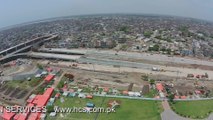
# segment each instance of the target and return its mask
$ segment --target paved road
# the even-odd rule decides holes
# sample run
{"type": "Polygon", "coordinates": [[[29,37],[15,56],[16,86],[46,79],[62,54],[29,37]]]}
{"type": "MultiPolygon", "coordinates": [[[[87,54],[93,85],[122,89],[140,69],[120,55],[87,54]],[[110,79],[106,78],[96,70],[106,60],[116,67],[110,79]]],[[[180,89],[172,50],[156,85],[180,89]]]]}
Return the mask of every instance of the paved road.
{"type": "Polygon", "coordinates": [[[213,120],[213,112],[208,118],[207,120],[213,120]]]}
{"type": "Polygon", "coordinates": [[[154,54],[152,55],[148,53],[144,53],[130,52],[121,51],[117,53],[116,51],[110,50],[101,50],[97,51],[93,50],[88,50],[87,54],[91,54],[99,56],[109,57],[120,58],[127,58],[144,59],[153,61],[157,61],[172,62],[176,63],[191,64],[195,64],[204,65],[213,66],[213,62],[212,61],[196,59],[197,58],[191,58],[175,57],[177,56],[171,57],[166,56],[168,55],[154,54]],[[117,54],[117,55],[114,54],[118,53],[117,54]]]}
{"type": "Polygon", "coordinates": [[[164,111],[165,112],[161,113],[161,116],[162,120],[189,120],[191,119],[184,118],[178,115],[174,112],[172,111],[168,103],[168,101],[162,101],[162,105],[164,109],[164,111]]]}
{"type": "Polygon", "coordinates": [[[145,64],[146,63],[131,62],[127,61],[115,60],[105,59],[101,59],[89,57],[85,58],[81,58],[77,60],[80,63],[89,63],[103,65],[108,65],[112,66],[114,65],[122,67],[136,68],[140,68],[145,69],[152,70],[152,67],[160,68],[162,66],[157,65],[145,64]]]}
{"type": "Polygon", "coordinates": [[[161,114],[161,119],[164,120],[190,120],[192,119],[184,118],[182,117],[176,114],[176,113],[171,110],[166,110],[162,113],[161,114]]]}
{"type": "Polygon", "coordinates": [[[58,48],[47,49],[43,48],[42,50],[54,52],[74,53],[79,53],[84,54],[88,56],[91,56],[101,58],[109,58],[107,59],[114,58],[129,58],[142,59],[154,61],[165,62],[181,63],[186,64],[195,64],[202,65],[213,66],[213,62],[209,60],[202,60],[194,58],[186,58],[174,56],[175,57],[168,57],[167,55],[155,54],[143,53],[133,52],[129,52],[121,51],[117,52],[113,50],[105,50],[87,49],[56,49],[58,48]],[[115,55],[116,54],[118,55],[115,55]]]}

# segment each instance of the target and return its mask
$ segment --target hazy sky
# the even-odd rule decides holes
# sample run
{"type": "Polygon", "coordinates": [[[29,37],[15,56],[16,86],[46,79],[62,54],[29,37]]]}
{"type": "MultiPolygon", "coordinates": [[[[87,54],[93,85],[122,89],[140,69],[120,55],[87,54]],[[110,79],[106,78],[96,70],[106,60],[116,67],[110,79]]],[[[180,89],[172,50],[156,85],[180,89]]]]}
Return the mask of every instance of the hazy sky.
{"type": "Polygon", "coordinates": [[[13,25],[22,23],[27,22],[49,18],[62,16],[79,15],[86,14],[109,13],[136,13],[155,14],[172,15],[190,17],[204,19],[213,21],[213,0],[0,0],[0,28],[13,25]]]}

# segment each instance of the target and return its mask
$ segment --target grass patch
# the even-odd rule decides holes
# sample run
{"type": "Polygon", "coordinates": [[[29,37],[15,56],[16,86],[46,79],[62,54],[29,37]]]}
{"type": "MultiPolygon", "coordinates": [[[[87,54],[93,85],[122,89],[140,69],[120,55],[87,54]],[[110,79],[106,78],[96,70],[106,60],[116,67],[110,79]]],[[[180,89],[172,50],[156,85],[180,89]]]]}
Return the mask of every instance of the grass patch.
{"type": "Polygon", "coordinates": [[[67,78],[63,76],[61,80],[59,82],[57,86],[58,90],[59,89],[63,88],[64,84],[64,82],[65,82],[67,78]]]}
{"type": "MultiPolygon", "coordinates": [[[[160,114],[158,105],[159,103],[155,101],[132,100],[130,99],[110,98],[98,97],[93,97],[95,98],[91,100],[87,99],[83,99],[75,97],[75,98],[66,97],[64,98],[65,102],[61,104],[60,100],[57,100],[55,104],[55,106],[66,107],[85,107],[87,102],[91,102],[95,104],[97,106],[95,107],[100,107],[101,103],[104,98],[104,102],[102,107],[107,108],[107,104],[109,100],[119,100],[121,101],[121,105],[120,107],[116,109],[116,113],[99,113],[97,119],[98,120],[137,120],[141,119],[146,120],[160,120],[160,114]]],[[[68,120],[94,120],[95,117],[97,113],[63,113],[63,119],[58,113],[57,117],[49,117],[49,115],[47,115],[47,120],[61,120],[59,119],[68,120]]]]}
{"type": "Polygon", "coordinates": [[[43,79],[41,78],[31,78],[31,80],[30,81],[26,80],[15,80],[9,81],[5,84],[8,85],[10,87],[17,88],[15,87],[19,87],[23,89],[34,87],[38,85],[43,79]]]}
{"type": "Polygon", "coordinates": [[[180,115],[186,117],[188,117],[198,119],[198,118],[201,119],[208,117],[209,115],[213,110],[213,100],[207,100],[203,101],[178,101],[173,104],[170,105],[172,106],[174,111],[180,115]]]}

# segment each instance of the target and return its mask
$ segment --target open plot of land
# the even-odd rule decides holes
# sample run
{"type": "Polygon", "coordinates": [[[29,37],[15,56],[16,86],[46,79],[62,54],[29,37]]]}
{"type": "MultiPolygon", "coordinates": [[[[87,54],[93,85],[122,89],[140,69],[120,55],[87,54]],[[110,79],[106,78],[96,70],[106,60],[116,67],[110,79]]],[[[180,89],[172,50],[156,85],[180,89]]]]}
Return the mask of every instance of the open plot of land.
{"type": "MultiPolygon", "coordinates": [[[[74,83],[77,82],[79,83],[77,84],[81,88],[87,87],[87,86],[91,87],[95,85],[97,85],[101,87],[107,87],[114,88],[114,87],[119,90],[127,90],[130,84],[130,83],[134,83],[132,91],[141,91],[144,86],[149,84],[149,82],[148,81],[144,81],[141,76],[143,75],[147,75],[150,79],[156,80],[158,82],[165,84],[173,84],[173,86],[171,89],[172,92],[176,93],[180,96],[184,95],[189,97],[190,98],[207,97],[203,94],[199,95],[194,94],[195,90],[200,90],[205,92],[206,94],[209,90],[210,92],[209,97],[213,96],[212,95],[213,81],[208,79],[195,79],[178,76],[178,75],[180,75],[175,72],[174,71],[174,76],[170,76],[159,74],[162,72],[151,71],[151,73],[149,72],[142,73],[138,71],[137,72],[135,68],[125,68],[125,69],[125,70],[129,69],[131,71],[122,71],[124,68],[120,68],[115,67],[111,66],[106,66],[87,64],[78,64],[78,67],[70,67],[69,63],[65,62],[59,62],[60,67],[66,71],[72,73],[75,77],[74,83]]],[[[153,97],[152,93],[149,93],[152,95],[143,95],[146,97],[153,97]]],[[[58,65],[51,64],[51,65],[56,66],[58,65]]],[[[140,70],[142,69],[137,69],[140,70]]]]}
{"type": "Polygon", "coordinates": [[[39,84],[42,80],[41,78],[32,78],[32,79],[28,81],[29,80],[17,80],[9,81],[5,84],[12,87],[17,87],[17,86],[24,89],[25,88],[30,88],[35,86],[39,84]]]}
{"type": "Polygon", "coordinates": [[[190,116],[192,118],[204,118],[208,117],[209,113],[212,112],[213,112],[213,100],[207,100],[205,101],[189,101],[175,102],[175,104],[172,104],[172,106],[176,113],[177,113],[183,116],[190,116]]]}
{"type": "Polygon", "coordinates": [[[105,109],[109,100],[119,100],[122,102],[121,103],[120,107],[116,109],[116,113],[100,113],[97,115],[97,113],[63,113],[63,117],[61,117],[60,113],[56,116],[58,117],[47,117],[47,120],[61,120],[59,119],[68,120],[95,120],[93,119],[97,116],[97,120],[137,120],[141,119],[146,120],[160,120],[160,113],[159,106],[158,102],[152,101],[135,100],[125,99],[111,98],[95,97],[95,98],[91,100],[78,98],[64,98],[64,103],[61,103],[60,100],[57,100],[55,104],[56,106],[65,107],[85,107],[87,102],[91,102],[95,104],[97,108],[98,107],[101,107],[101,103],[103,108],[104,107],[105,109]],[[103,98],[104,100],[103,104],[102,104],[103,98]]]}
{"type": "Polygon", "coordinates": [[[42,81],[42,78],[33,78],[30,80],[18,80],[8,81],[0,85],[0,92],[1,100],[8,104],[14,104],[23,105],[25,103],[25,99],[28,95],[29,94],[33,91],[30,91],[35,87],[39,85],[39,83],[43,82],[42,81]]]}
{"type": "Polygon", "coordinates": [[[146,85],[146,81],[143,81],[141,78],[141,74],[139,73],[121,73],[103,72],[97,72],[85,70],[75,69],[70,69],[66,71],[70,73],[72,73],[75,77],[75,81],[77,82],[81,82],[85,83],[86,87],[88,85],[93,86],[98,85],[104,87],[115,87],[120,90],[127,90],[130,83],[132,83],[134,84],[132,90],[135,91],[140,91],[142,88],[145,83],[146,85]]]}

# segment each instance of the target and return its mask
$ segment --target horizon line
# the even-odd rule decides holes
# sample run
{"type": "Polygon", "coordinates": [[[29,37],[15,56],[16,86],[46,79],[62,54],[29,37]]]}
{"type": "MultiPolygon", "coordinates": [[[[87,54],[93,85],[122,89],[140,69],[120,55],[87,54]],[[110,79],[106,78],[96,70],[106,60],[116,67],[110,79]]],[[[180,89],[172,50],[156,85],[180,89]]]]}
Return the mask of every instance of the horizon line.
{"type": "Polygon", "coordinates": [[[172,17],[186,19],[196,20],[205,22],[210,23],[212,23],[213,25],[213,20],[207,20],[198,18],[188,17],[173,15],[161,14],[145,13],[96,13],[94,14],[85,14],[71,15],[65,16],[53,17],[42,19],[35,20],[27,22],[20,23],[12,25],[10,25],[0,28],[0,32],[6,30],[12,29],[13,28],[20,27],[33,24],[45,22],[50,22],[56,20],[60,20],[61,18],[66,19],[71,19],[71,17],[76,17],[93,16],[101,16],[106,15],[104,16],[111,15],[122,15],[131,16],[129,15],[137,16],[135,15],[142,16],[146,16],[144,15],[159,17],[163,16],[166,17],[172,17]]]}

